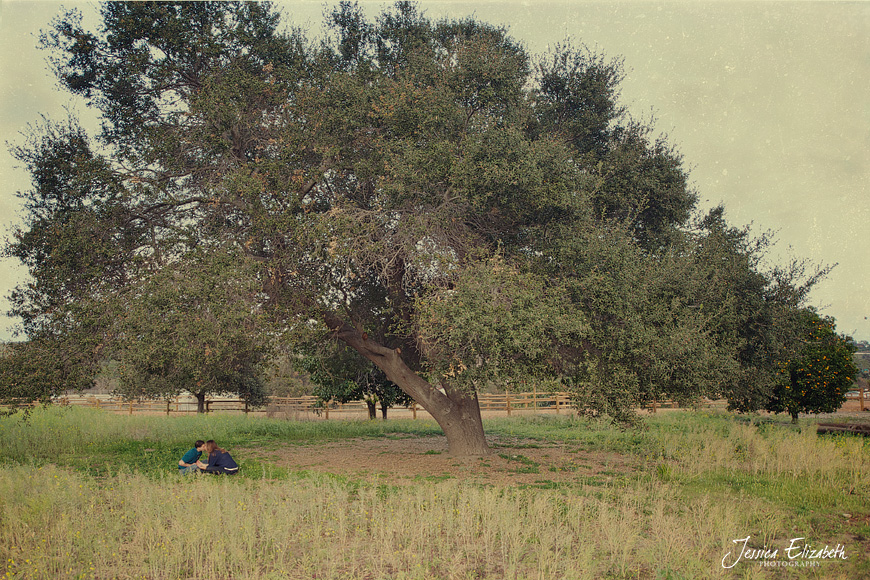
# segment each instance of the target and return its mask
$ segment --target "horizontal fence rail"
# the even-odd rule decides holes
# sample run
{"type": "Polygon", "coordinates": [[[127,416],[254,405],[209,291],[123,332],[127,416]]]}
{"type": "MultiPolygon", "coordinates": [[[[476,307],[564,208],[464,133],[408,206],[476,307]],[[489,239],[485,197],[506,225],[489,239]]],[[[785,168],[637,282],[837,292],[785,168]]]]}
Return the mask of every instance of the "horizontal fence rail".
{"type": "Polygon", "coordinates": [[[851,391],[846,394],[847,401],[859,401],[859,407],[862,412],[870,408],[870,393],[867,389],[861,388],[856,391],[851,391]]]}
{"type": "MultiPolygon", "coordinates": [[[[243,399],[229,397],[215,397],[204,401],[204,412],[254,413],[271,417],[292,418],[324,418],[368,414],[368,407],[363,400],[344,403],[332,401],[325,403],[313,396],[296,397],[269,397],[262,407],[249,407],[243,399]]],[[[53,403],[60,405],[91,406],[118,413],[181,414],[195,414],[198,410],[197,399],[191,396],[181,396],[168,400],[129,400],[102,394],[68,394],[53,398],[53,403]]],[[[481,413],[505,413],[509,416],[515,413],[551,413],[558,414],[575,412],[568,392],[534,392],[513,393],[480,393],[478,397],[481,413]]],[[[870,392],[862,388],[848,393],[846,397],[849,410],[870,411],[870,392]],[[858,402],[852,410],[851,401],[858,402]]],[[[413,404],[407,407],[393,407],[388,410],[388,416],[417,418],[418,414],[428,415],[419,405],[413,404]]],[[[643,409],[653,413],[659,409],[680,407],[677,403],[669,400],[653,401],[643,409]]],[[[705,399],[695,406],[710,407],[725,407],[726,401],[705,399]]],[[[379,404],[377,410],[381,414],[379,404]]]]}
{"type": "MultiPolygon", "coordinates": [[[[261,414],[274,417],[294,417],[305,416],[327,418],[349,414],[368,414],[368,407],[363,400],[340,403],[332,401],[327,404],[312,396],[297,397],[269,397],[262,407],[249,407],[244,400],[236,398],[214,398],[206,400],[204,406],[205,412],[228,412],[261,414]]],[[[522,392],[491,394],[483,393],[478,395],[481,412],[505,413],[509,416],[515,413],[551,413],[558,414],[575,412],[569,394],[564,392],[552,393],[522,392]]],[[[127,400],[106,395],[83,395],[75,394],[54,398],[55,405],[79,405],[96,407],[115,412],[138,413],[192,414],[197,412],[198,404],[194,397],[177,397],[168,401],[158,400],[127,400]]],[[[391,407],[387,415],[417,418],[418,413],[427,414],[419,405],[413,404],[407,407],[391,407]]],[[[658,408],[674,408],[678,405],[670,401],[661,401],[646,407],[653,413],[658,408]]],[[[701,406],[714,406],[725,402],[706,400],[701,401],[701,406]]],[[[381,413],[379,404],[376,409],[381,413]]]]}

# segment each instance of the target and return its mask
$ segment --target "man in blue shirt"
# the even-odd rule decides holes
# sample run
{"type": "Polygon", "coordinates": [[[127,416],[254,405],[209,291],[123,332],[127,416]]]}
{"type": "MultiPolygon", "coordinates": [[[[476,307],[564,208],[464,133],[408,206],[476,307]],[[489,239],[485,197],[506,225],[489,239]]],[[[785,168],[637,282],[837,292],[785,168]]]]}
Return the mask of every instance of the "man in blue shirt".
{"type": "Polygon", "coordinates": [[[179,462],[179,473],[184,474],[193,473],[199,471],[199,467],[197,466],[197,462],[205,449],[205,442],[201,440],[197,440],[192,448],[185,453],[179,462]]]}

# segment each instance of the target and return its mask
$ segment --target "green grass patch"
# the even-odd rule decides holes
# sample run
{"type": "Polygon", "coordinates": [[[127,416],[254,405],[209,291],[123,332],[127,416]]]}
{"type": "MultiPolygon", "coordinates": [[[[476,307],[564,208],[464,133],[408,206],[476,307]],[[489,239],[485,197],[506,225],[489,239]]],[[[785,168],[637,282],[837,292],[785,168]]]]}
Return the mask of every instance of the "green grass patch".
{"type": "Polygon", "coordinates": [[[540,473],[540,464],[537,462],[523,455],[513,454],[508,454],[500,453],[499,456],[509,461],[519,463],[520,466],[510,470],[512,473],[540,473]]]}
{"type": "MultiPolygon", "coordinates": [[[[75,406],[37,409],[26,420],[20,415],[0,419],[0,461],[5,463],[41,465],[54,464],[68,466],[93,476],[113,475],[124,469],[132,469],[145,474],[156,475],[176,469],[178,459],[199,439],[213,439],[229,451],[239,447],[268,446],[276,442],[285,443],[308,444],[359,438],[426,436],[441,434],[440,428],[432,421],[287,421],[240,415],[215,414],[175,417],[114,414],[99,410],[75,406]]],[[[255,460],[249,471],[260,477],[263,467],[255,460]]]]}

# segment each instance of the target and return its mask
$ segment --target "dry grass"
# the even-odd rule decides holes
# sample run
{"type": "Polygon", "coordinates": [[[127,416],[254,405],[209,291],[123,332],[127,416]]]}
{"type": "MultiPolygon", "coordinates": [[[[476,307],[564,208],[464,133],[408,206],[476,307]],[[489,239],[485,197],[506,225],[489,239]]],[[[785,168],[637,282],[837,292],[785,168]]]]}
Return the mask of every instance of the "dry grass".
{"type": "Polygon", "coordinates": [[[209,578],[457,578],[655,578],[668,564],[686,577],[706,577],[728,549],[728,530],[753,528],[762,502],[750,501],[745,510],[730,510],[701,498],[688,503],[673,501],[678,492],[670,485],[653,482],[606,488],[588,496],[467,485],[459,481],[395,488],[349,484],[326,476],[280,482],[207,477],[150,479],[132,472],[101,481],[51,466],[41,468],[17,467],[0,472],[3,523],[0,541],[7,577],[46,578],[209,578]]]}
{"type": "MultiPolygon", "coordinates": [[[[865,502],[870,486],[870,450],[861,438],[817,438],[811,430],[763,429],[721,417],[686,414],[652,421],[649,431],[631,434],[600,425],[519,421],[498,423],[492,429],[544,436],[546,430],[562,433],[565,447],[596,440],[601,451],[623,446],[637,469],[618,473],[603,481],[532,487],[493,485],[454,478],[439,482],[419,481],[411,485],[385,485],[382,479],[309,472],[234,477],[188,477],[122,468],[114,473],[92,474],[74,464],[12,462],[0,471],[0,571],[4,578],[189,579],[573,579],[804,578],[851,579],[868,575],[870,542],[855,532],[870,512],[865,502]],[[807,536],[812,542],[845,543],[849,561],[822,561],[816,568],[767,568],[746,560],[731,570],[722,568],[722,557],[735,548],[734,540],[751,535],[751,547],[787,545],[790,537],[807,536]],[[849,520],[839,512],[850,509],[849,520]]],[[[134,425],[137,438],[153,428],[170,437],[174,430],[155,417],[154,422],[134,425]]],[[[43,429],[67,433],[63,419],[44,419],[43,429]]],[[[94,424],[94,440],[107,427],[114,437],[126,438],[131,432],[94,424]]],[[[98,446],[92,442],[77,446],[79,456],[98,446]]],[[[119,446],[130,455],[140,448],[119,446]]],[[[87,431],[78,418],[74,428],[87,431]]],[[[250,433],[251,423],[238,423],[250,433]]],[[[50,436],[33,433],[38,441],[50,436]]]]}

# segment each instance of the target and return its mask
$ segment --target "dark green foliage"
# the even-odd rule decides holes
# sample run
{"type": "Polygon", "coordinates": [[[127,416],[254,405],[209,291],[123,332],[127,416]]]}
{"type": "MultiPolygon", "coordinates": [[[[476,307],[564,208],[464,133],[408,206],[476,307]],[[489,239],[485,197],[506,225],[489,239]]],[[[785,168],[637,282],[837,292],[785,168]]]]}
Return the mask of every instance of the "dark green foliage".
{"type": "Polygon", "coordinates": [[[631,224],[632,234],[643,248],[657,250],[674,242],[673,238],[679,235],[675,228],[687,223],[696,204],[697,196],[688,186],[688,177],[682,165],[681,155],[661,138],[650,140],[650,128],[634,123],[615,129],[608,149],[589,170],[598,178],[593,195],[593,203],[597,214],[631,224]]]}
{"type": "Polygon", "coordinates": [[[382,418],[386,419],[388,409],[397,405],[408,406],[414,401],[396,385],[379,369],[371,363],[360,358],[357,353],[342,345],[329,344],[298,359],[298,365],[315,385],[312,394],[318,398],[321,404],[340,403],[362,400],[367,404],[370,419],[375,419],[377,407],[381,408],[382,418]]]}
{"type": "Polygon", "coordinates": [[[244,258],[237,253],[213,250],[208,253],[194,252],[177,264],[167,265],[158,272],[127,288],[114,299],[107,310],[111,320],[105,323],[113,336],[111,356],[119,362],[120,385],[117,392],[129,398],[171,398],[186,390],[195,395],[200,402],[200,412],[207,395],[235,393],[256,408],[265,402],[265,393],[260,374],[260,368],[269,349],[270,337],[259,313],[250,311],[258,288],[244,258]]]}
{"type": "Polygon", "coordinates": [[[692,260],[693,245],[688,237],[665,252],[650,255],[634,242],[628,225],[611,224],[609,228],[591,228],[562,242],[558,261],[540,266],[568,279],[567,290],[574,309],[586,315],[588,329],[579,340],[568,343],[575,349],[568,352],[575,364],[566,370],[566,385],[573,393],[580,409],[592,414],[606,413],[621,420],[631,420],[634,408],[657,399],[671,399],[687,403],[712,391],[728,370],[728,350],[711,339],[708,319],[698,306],[698,272],[692,260]]]}
{"type": "Polygon", "coordinates": [[[767,273],[761,271],[759,264],[772,240],[765,236],[753,238],[747,230],[727,226],[721,207],[713,210],[701,221],[697,255],[698,271],[701,275],[697,294],[700,307],[709,318],[710,337],[725,348],[732,369],[722,376],[715,394],[723,395],[729,400],[729,408],[743,412],[759,410],[766,405],[779,378],[780,365],[790,357],[795,348],[803,339],[799,316],[810,288],[827,274],[830,268],[818,269],[807,276],[805,265],[794,261],[786,268],[778,267],[767,273]]]}
{"type": "Polygon", "coordinates": [[[617,104],[618,86],[623,77],[621,61],[608,62],[600,55],[596,55],[584,47],[578,50],[566,45],[556,47],[555,52],[538,64],[537,71],[539,78],[538,99],[536,106],[540,111],[538,117],[542,131],[558,131],[564,134],[579,154],[600,158],[606,154],[606,146],[611,136],[613,122],[623,115],[624,109],[617,104]]]}
{"type": "Polygon", "coordinates": [[[55,20],[53,28],[41,36],[43,46],[52,50],[51,62],[59,79],[72,92],[84,96],[103,113],[105,138],[115,145],[122,146],[127,153],[140,152],[146,161],[156,161],[151,151],[165,135],[163,124],[184,114],[186,101],[199,91],[206,77],[233,61],[241,61],[260,67],[268,63],[278,66],[293,62],[296,56],[292,40],[275,36],[279,16],[272,12],[269,3],[243,2],[106,2],[101,5],[104,35],[97,35],[82,28],[80,13],[72,11],[55,20]]]}
{"type": "Polygon", "coordinates": [[[394,384],[436,416],[456,453],[484,453],[486,446],[474,392],[491,381],[514,384],[525,378],[569,385],[582,409],[630,420],[633,406],[662,396],[687,402],[703,394],[727,393],[737,409],[759,408],[770,393],[779,356],[795,341],[791,318],[818,274],[802,285],[800,268],[761,273],[758,263],[766,242],[727,225],[720,209],[695,226],[691,221],[697,199],[676,149],[644,124],[628,117],[617,100],[623,64],[568,45],[538,59],[502,29],[472,19],[432,21],[411,2],[399,2],[370,22],[356,5],[344,2],[328,14],[333,38],[316,46],[277,31],[278,18],[268,3],[122,3],[103,4],[101,32],[84,31],[75,12],[57,20],[43,38],[62,85],[88,98],[103,113],[102,155],[95,154],[79,129],[55,129],[18,152],[34,173],[34,189],[24,194],[34,219],[7,250],[32,268],[36,295],[21,287],[13,298],[16,311],[26,315],[27,336],[90,337],[124,364],[130,396],[168,394],[180,389],[227,390],[255,398],[257,370],[271,337],[288,350],[317,341],[340,341],[359,355],[334,384],[394,384]]]}
{"type": "Polygon", "coordinates": [[[857,374],[857,369],[852,358],[856,348],[851,338],[836,333],[833,319],[818,315],[813,309],[806,309],[801,312],[799,320],[801,342],[790,358],[780,364],[779,381],[764,409],[776,413],[788,413],[795,422],[800,413],[814,413],[835,412],[845,401],[845,396],[857,374]]]}
{"type": "Polygon", "coordinates": [[[27,335],[33,337],[54,333],[54,325],[63,325],[66,318],[64,308],[69,304],[123,285],[139,262],[132,253],[144,240],[145,231],[141,223],[129,220],[124,206],[125,188],[107,160],[93,153],[88,137],[74,120],[66,124],[47,123],[35,131],[26,145],[13,149],[13,154],[31,172],[32,190],[17,193],[26,211],[24,227],[13,231],[13,237],[4,249],[4,255],[18,259],[29,269],[33,281],[15,289],[11,296],[12,309],[10,314],[21,318],[27,335]]]}
{"type": "Polygon", "coordinates": [[[18,408],[26,408],[34,402],[48,403],[51,397],[58,395],[67,390],[88,388],[93,386],[93,378],[97,370],[93,364],[90,352],[78,350],[84,345],[80,342],[66,338],[45,337],[34,340],[6,345],[0,359],[0,404],[6,409],[0,410],[0,415],[10,412],[14,413],[18,408]]]}
{"type": "Polygon", "coordinates": [[[587,317],[572,307],[567,290],[531,272],[522,272],[497,255],[492,259],[476,263],[458,275],[450,288],[418,300],[417,332],[421,349],[429,363],[425,370],[433,383],[449,382],[472,391],[492,384],[500,388],[515,387],[528,380],[539,382],[556,381],[565,370],[560,363],[559,348],[578,343],[588,332],[587,317]]]}

